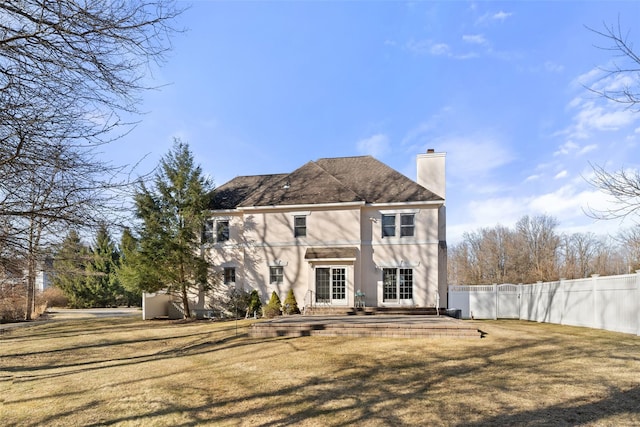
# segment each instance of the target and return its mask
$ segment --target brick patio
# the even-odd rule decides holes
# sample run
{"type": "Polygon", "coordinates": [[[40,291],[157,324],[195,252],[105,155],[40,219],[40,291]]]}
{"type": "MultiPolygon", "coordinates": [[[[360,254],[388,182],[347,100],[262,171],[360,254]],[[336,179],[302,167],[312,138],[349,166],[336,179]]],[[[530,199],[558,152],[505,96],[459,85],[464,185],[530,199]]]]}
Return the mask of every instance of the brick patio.
{"type": "Polygon", "coordinates": [[[482,334],[475,325],[470,322],[452,318],[447,316],[431,316],[413,315],[393,316],[389,315],[381,316],[311,316],[293,315],[259,322],[252,325],[249,332],[250,337],[257,338],[273,337],[330,336],[407,338],[481,338],[482,334]]]}

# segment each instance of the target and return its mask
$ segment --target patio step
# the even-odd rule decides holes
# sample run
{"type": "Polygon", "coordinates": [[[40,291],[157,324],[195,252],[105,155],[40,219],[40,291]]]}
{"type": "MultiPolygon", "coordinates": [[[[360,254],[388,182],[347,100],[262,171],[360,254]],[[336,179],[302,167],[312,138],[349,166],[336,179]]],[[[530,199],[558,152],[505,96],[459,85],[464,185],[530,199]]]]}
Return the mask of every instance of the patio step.
{"type": "Polygon", "coordinates": [[[360,308],[348,307],[334,307],[312,306],[306,306],[304,312],[305,315],[434,315],[447,314],[447,310],[443,308],[438,310],[434,307],[364,307],[360,308]]]}
{"type": "Polygon", "coordinates": [[[377,316],[376,320],[372,318],[346,316],[341,317],[305,316],[287,316],[289,317],[259,322],[252,325],[249,332],[250,337],[257,338],[279,337],[326,336],[371,337],[406,338],[481,338],[481,332],[470,323],[444,316],[377,316]]]}

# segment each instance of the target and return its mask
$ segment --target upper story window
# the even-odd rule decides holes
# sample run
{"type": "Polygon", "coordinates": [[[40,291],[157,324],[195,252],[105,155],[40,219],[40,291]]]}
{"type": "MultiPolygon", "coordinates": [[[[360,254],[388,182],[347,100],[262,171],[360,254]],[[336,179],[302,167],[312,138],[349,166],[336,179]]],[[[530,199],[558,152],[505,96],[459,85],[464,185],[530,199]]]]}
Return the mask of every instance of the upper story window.
{"type": "Polygon", "coordinates": [[[205,221],[202,238],[203,243],[214,243],[221,242],[229,240],[229,220],[214,220],[210,219],[205,221]]]}
{"type": "Polygon", "coordinates": [[[392,237],[398,235],[397,224],[397,216],[400,216],[399,225],[399,237],[413,237],[415,234],[415,214],[411,213],[412,214],[383,214],[381,219],[382,233],[382,237],[392,237]]]}
{"type": "Polygon", "coordinates": [[[382,237],[391,237],[396,235],[395,230],[395,222],[396,218],[395,215],[382,215],[382,237]]]}
{"type": "Polygon", "coordinates": [[[400,214],[400,237],[410,237],[414,236],[414,232],[415,226],[414,227],[415,214],[400,214]]]}
{"type": "Polygon", "coordinates": [[[217,242],[221,242],[229,240],[229,221],[227,220],[220,220],[216,221],[216,240],[217,242]]]}
{"type": "Polygon", "coordinates": [[[306,216],[294,216],[294,237],[302,237],[306,236],[306,216]]]}

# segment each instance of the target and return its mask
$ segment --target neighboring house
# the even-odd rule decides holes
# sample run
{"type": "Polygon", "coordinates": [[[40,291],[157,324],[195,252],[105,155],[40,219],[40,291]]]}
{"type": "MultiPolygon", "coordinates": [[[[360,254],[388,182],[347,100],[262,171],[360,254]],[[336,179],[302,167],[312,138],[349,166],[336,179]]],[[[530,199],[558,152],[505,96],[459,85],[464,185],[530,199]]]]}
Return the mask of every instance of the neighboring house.
{"type": "Polygon", "coordinates": [[[327,158],[309,162],[291,173],[269,175],[239,176],[216,189],[203,236],[204,253],[223,278],[226,285],[246,290],[257,289],[265,302],[275,290],[283,301],[289,289],[293,289],[299,306],[353,307],[362,303],[369,306],[445,307],[447,293],[446,270],[445,154],[430,150],[417,156],[417,183],[370,156],[327,158]]]}
{"type": "MultiPolygon", "coordinates": [[[[28,270],[17,267],[9,268],[5,267],[0,267],[0,289],[4,286],[14,286],[21,285],[26,286],[28,278],[28,270]]],[[[52,286],[53,279],[52,270],[52,258],[47,258],[42,262],[38,262],[35,280],[35,290],[38,292],[42,292],[46,289],[52,286]]],[[[19,264],[17,261],[12,264],[19,264]]],[[[24,260],[19,263],[24,263],[24,260]]]]}

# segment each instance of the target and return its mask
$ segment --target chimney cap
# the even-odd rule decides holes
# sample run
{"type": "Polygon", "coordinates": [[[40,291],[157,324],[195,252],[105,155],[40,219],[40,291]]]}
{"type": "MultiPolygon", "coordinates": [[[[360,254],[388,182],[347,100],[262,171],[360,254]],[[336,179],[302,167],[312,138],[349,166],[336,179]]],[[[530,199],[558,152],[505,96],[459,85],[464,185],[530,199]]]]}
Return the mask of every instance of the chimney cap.
{"type": "Polygon", "coordinates": [[[429,148],[428,150],[427,148],[427,153],[435,153],[435,150],[433,148],[429,148]]]}

